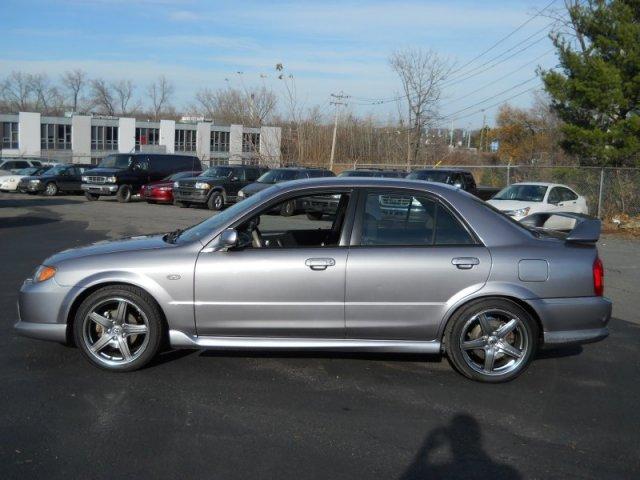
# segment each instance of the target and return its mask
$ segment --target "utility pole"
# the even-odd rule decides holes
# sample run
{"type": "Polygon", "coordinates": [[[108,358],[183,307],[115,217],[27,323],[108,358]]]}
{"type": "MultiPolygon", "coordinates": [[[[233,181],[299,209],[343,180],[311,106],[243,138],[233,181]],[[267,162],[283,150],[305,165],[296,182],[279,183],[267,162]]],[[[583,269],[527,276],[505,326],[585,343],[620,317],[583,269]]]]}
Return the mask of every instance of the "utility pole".
{"type": "Polygon", "coordinates": [[[335,155],[335,151],[337,136],[337,131],[339,111],[339,107],[348,105],[342,101],[350,97],[346,95],[341,91],[339,94],[331,94],[331,96],[334,100],[329,101],[331,105],[335,105],[335,112],[333,133],[332,142],[331,153],[330,157],[329,170],[333,171],[333,167],[335,155]]]}
{"type": "Polygon", "coordinates": [[[471,146],[471,137],[472,129],[471,131],[471,126],[469,123],[467,130],[467,149],[469,150],[471,146]]]}
{"type": "Polygon", "coordinates": [[[484,151],[484,141],[485,133],[486,119],[486,115],[483,109],[483,122],[481,131],[480,142],[479,149],[480,147],[480,152],[484,151]]]}
{"type": "Polygon", "coordinates": [[[451,121],[450,132],[450,142],[449,146],[452,147],[453,147],[453,143],[454,129],[453,124],[454,126],[453,120],[451,121]]]}

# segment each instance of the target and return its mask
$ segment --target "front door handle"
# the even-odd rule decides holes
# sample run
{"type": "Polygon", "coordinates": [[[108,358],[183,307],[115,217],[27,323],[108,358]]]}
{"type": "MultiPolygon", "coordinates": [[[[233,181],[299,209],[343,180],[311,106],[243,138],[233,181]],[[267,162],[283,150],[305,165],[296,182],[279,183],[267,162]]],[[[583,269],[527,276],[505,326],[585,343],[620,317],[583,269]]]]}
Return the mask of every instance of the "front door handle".
{"type": "Polygon", "coordinates": [[[470,269],[474,266],[480,263],[479,259],[475,257],[457,257],[452,259],[451,263],[459,269],[470,269]]]}
{"type": "Polygon", "coordinates": [[[305,265],[309,267],[310,269],[315,271],[324,270],[331,266],[335,266],[335,259],[331,258],[310,258],[305,261],[305,265]]]}

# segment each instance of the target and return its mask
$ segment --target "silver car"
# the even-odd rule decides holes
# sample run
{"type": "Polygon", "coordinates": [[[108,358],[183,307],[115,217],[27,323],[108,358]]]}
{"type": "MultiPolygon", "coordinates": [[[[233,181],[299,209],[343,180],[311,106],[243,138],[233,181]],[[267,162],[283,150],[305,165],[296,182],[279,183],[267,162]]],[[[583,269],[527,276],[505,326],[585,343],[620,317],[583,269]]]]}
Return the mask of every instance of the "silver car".
{"type": "Polygon", "coordinates": [[[601,228],[597,219],[578,218],[572,232],[563,234],[517,223],[468,193],[447,185],[409,180],[347,177],[295,181],[275,185],[184,231],[104,242],[60,252],[45,260],[20,290],[18,332],[27,336],[75,344],[92,363],[107,370],[128,371],[143,367],[166,344],[173,348],[303,350],[445,354],[455,369],[469,378],[489,382],[507,381],[522,373],[534,357],[538,348],[596,341],[607,337],[612,305],[603,295],[603,270],[595,245],[601,228]],[[289,218],[274,214],[278,205],[304,198],[306,202],[338,195],[336,212],[315,221],[302,212],[289,218]]]}

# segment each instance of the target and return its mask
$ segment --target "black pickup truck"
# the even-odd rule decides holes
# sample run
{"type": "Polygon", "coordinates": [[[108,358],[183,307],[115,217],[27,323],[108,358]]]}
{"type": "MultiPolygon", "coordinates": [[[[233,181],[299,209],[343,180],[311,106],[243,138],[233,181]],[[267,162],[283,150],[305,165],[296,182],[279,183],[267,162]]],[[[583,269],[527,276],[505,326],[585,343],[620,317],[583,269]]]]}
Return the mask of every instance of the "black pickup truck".
{"type": "Polygon", "coordinates": [[[444,183],[458,187],[474,195],[483,200],[488,200],[500,190],[500,188],[478,186],[471,172],[465,169],[449,168],[431,168],[427,169],[421,169],[412,171],[406,178],[410,179],[427,181],[440,183],[444,183]]]}

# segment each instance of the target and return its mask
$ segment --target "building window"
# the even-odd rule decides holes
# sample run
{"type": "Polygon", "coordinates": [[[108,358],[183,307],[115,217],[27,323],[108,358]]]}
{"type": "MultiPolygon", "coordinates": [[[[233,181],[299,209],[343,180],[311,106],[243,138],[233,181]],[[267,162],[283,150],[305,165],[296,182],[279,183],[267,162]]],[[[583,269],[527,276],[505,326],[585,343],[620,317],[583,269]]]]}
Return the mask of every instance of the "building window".
{"type": "Polygon", "coordinates": [[[196,130],[175,130],[175,151],[187,151],[191,152],[196,150],[196,130]]]}
{"type": "Polygon", "coordinates": [[[230,132],[224,131],[211,131],[211,137],[210,148],[211,152],[229,152],[230,132]]]}
{"type": "Polygon", "coordinates": [[[260,133],[243,133],[242,140],[243,138],[242,147],[242,152],[247,153],[251,152],[256,153],[259,151],[260,139],[260,133]]]}
{"type": "Polygon", "coordinates": [[[118,126],[91,126],[91,150],[117,150],[118,146],[118,126]]]}
{"type": "Polygon", "coordinates": [[[41,124],[41,149],[46,150],[71,150],[71,125],[57,124],[41,124]]]}
{"type": "Polygon", "coordinates": [[[136,128],[135,135],[135,146],[136,150],[140,150],[140,145],[159,145],[159,128],[154,128],[143,127],[139,128],[136,128]]]}
{"type": "Polygon", "coordinates": [[[19,149],[18,140],[18,122],[1,122],[0,126],[2,129],[0,135],[2,142],[2,148],[9,149],[19,149]]]}

